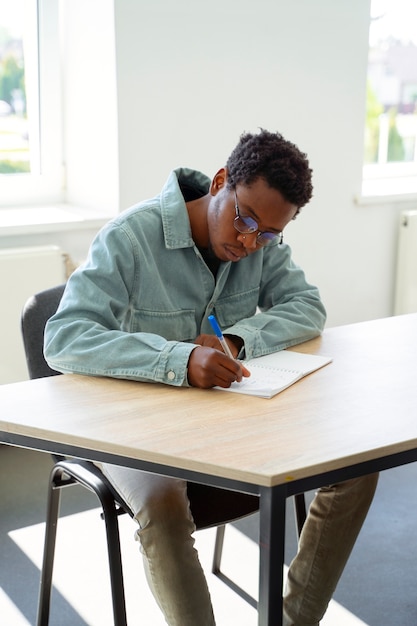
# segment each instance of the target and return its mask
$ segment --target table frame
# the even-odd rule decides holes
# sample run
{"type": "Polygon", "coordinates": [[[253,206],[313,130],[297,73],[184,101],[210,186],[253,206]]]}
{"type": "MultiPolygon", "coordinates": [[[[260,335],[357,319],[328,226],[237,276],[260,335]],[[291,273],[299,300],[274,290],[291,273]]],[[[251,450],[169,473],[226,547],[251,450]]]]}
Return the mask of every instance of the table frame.
{"type": "Polygon", "coordinates": [[[267,487],[178,468],[107,453],[101,453],[90,449],[67,445],[45,440],[41,444],[39,439],[23,435],[0,432],[0,442],[25,448],[60,454],[93,461],[99,461],[133,468],[235,491],[254,494],[260,496],[260,525],[259,546],[260,552],[258,622],[259,626],[276,626],[282,624],[282,595],[275,591],[283,587],[283,579],[285,536],[286,499],[298,493],[303,493],[327,484],[331,484],[396,467],[417,461],[417,448],[411,449],[375,459],[332,470],[271,487],[267,487]]]}

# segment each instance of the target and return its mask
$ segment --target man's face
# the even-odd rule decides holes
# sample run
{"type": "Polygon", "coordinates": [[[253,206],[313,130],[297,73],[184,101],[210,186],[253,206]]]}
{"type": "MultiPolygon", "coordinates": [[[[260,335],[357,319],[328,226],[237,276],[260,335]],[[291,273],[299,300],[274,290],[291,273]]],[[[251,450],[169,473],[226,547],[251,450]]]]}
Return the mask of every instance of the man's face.
{"type": "Polygon", "coordinates": [[[211,191],[212,197],[208,211],[208,229],[210,246],[216,257],[222,261],[229,261],[236,262],[260,249],[259,234],[264,232],[279,235],[297,213],[297,207],[284,199],[279,191],[268,186],[264,179],[259,178],[249,186],[238,184],[235,189],[228,189],[226,185],[226,170],[220,170],[212,182],[211,191]],[[235,224],[243,231],[244,220],[252,226],[256,222],[254,232],[240,232],[236,229],[235,224]],[[244,219],[235,222],[236,215],[240,215],[244,219]],[[236,212],[236,200],[238,207],[236,212]]]}

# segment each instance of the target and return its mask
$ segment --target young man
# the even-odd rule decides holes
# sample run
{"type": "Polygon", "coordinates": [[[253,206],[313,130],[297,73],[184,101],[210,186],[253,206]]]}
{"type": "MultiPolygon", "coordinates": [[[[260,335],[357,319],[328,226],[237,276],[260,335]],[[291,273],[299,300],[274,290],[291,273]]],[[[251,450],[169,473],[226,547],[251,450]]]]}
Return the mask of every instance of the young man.
{"type": "MultiPolygon", "coordinates": [[[[307,283],[303,271],[292,262],[290,248],[282,242],[284,229],[312,196],[311,172],[306,156],[279,134],[262,130],[256,134],[244,134],[226,163],[211,180],[199,172],[183,168],[172,172],[159,195],[124,212],[101,231],[93,243],[86,263],[70,277],[61,305],[46,327],[45,352],[49,365],[59,371],[158,382],[176,386],[225,387],[249,374],[241,363],[225,355],[206,318],[215,313],[234,357],[251,358],[273,352],[318,336],[325,325],[325,311],[316,288],[307,283]]],[[[193,543],[194,524],[184,481],[105,464],[101,468],[134,511],[149,584],[169,626],[213,626],[215,622],[206,582],[193,543]]],[[[310,626],[318,624],[325,611],[372,500],[376,484],[375,475],[324,488],[318,492],[309,513],[300,542],[299,551],[290,568],[284,603],[285,625],[310,626]]]]}

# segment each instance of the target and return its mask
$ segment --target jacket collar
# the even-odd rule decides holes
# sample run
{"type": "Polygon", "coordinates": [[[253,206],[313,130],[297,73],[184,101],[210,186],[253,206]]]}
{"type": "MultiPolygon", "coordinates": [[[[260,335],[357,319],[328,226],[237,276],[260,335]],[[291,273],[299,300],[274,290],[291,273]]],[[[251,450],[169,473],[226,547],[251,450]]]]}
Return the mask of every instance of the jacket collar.
{"type": "Polygon", "coordinates": [[[210,186],[210,179],[201,172],[187,168],[178,168],[171,172],[160,194],[161,214],[166,247],[170,249],[191,247],[195,245],[192,235],[188,214],[183,193],[181,189],[191,188],[195,197],[202,196],[208,193],[210,186]]]}

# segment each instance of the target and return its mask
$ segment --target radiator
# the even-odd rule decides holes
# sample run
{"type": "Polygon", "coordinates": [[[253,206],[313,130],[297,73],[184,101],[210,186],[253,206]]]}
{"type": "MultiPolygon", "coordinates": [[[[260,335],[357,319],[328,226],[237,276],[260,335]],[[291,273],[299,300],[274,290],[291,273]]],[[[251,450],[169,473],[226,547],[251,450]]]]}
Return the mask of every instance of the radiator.
{"type": "Polygon", "coordinates": [[[395,291],[394,314],[396,315],[417,312],[417,210],[410,210],[408,211],[403,211],[400,216],[396,276],[395,291]]]}
{"type": "Polygon", "coordinates": [[[24,380],[28,378],[20,326],[21,311],[26,301],[31,295],[49,287],[63,283],[66,279],[66,266],[68,258],[58,246],[39,246],[0,250],[0,278],[1,300],[0,325],[0,384],[24,380]]]}

